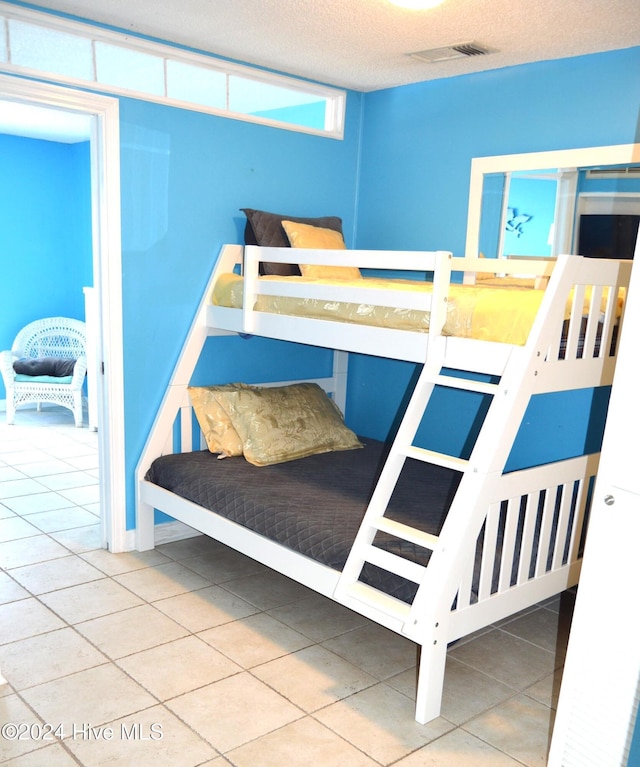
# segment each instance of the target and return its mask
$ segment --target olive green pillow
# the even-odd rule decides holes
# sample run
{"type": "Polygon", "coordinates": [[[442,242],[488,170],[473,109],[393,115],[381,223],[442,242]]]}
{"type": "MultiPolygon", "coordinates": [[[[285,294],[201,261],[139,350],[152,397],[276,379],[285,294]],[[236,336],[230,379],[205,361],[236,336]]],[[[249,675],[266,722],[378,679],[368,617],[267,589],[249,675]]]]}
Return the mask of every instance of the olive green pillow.
{"type": "Polygon", "coordinates": [[[246,460],[257,466],[276,464],[330,451],[347,450],[362,447],[355,434],[345,426],[341,412],[335,404],[317,384],[303,383],[276,387],[248,387],[216,392],[216,398],[225,410],[243,445],[243,453],[246,460]]]}
{"type": "Polygon", "coordinates": [[[219,457],[238,456],[243,455],[243,445],[241,440],[224,408],[218,400],[218,396],[223,392],[233,391],[244,386],[243,384],[230,384],[216,386],[188,387],[189,396],[202,432],[210,452],[219,454],[219,457]]]}

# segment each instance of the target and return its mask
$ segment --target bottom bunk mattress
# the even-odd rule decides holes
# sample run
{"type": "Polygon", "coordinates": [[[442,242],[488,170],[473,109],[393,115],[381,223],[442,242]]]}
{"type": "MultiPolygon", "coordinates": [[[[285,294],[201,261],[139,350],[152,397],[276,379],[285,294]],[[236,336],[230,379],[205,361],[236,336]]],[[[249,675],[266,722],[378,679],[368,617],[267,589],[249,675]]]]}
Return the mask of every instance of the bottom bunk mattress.
{"type": "MultiPolygon", "coordinates": [[[[388,445],[364,438],[362,449],[325,453],[271,466],[256,467],[241,457],[219,458],[207,451],[166,455],[155,460],[144,478],[149,481],[335,570],[342,571],[385,459],[388,445]]],[[[460,480],[460,472],[416,461],[407,461],[385,516],[438,536],[460,480]]],[[[411,601],[415,592],[415,585],[367,564],[362,580],[404,601],[411,601]]],[[[378,532],[376,545],[400,556],[425,564],[430,553],[411,543],[378,532]]]]}

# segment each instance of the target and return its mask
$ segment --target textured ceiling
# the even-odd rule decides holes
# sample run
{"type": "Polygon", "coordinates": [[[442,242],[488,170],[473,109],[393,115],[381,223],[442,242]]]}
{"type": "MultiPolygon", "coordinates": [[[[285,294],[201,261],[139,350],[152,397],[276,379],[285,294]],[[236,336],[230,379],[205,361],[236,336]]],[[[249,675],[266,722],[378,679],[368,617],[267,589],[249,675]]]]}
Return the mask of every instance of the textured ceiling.
{"type": "Polygon", "coordinates": [[[446,0],[439,8],[423,11],[401,9],[384,0],[38,0],[37,5],[160,39],[329,84],[365,91],[526,63],[630,47],[640,44],[640,0],[532,0],[523,3],[512,0],[446,0]],[[485,55],[438,63],[419,62],[408,55],[413,52],[472,40],[496,52],[485,55]]]}
{"type": "MultiPolygon", "coordinates": [[[[549,59],[555,59],[640,45],[640,0],[531,0],[527,4],[506,0],[446,0],[440,7],[427,11],[409,11],[392,5],[384,0],[41,0],[36,5],[132,32],[333,85],[367,91],[549,59]],[[409,53],[472,41],[493,51],[486,55],[434,63],[415,60],[409,53]]],[[[0,132],[63,141],[87,139],[90,130],[86,118],[29,107],[21,108],[0,102],[0,132]]]]}

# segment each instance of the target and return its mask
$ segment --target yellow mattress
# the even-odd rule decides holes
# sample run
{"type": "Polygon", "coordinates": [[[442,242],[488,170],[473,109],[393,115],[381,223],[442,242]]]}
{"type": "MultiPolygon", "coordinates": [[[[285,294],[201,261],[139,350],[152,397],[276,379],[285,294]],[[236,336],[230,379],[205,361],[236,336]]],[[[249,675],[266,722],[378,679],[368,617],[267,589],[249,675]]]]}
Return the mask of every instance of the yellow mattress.
{"type": "MultiPolygon", "coordinates": [[[[494,279],[491,285],[483,283],[477,286],[451,284],[446,323],[442,331],[448,335],[522,345],[526,342],[528,334],[542,299],[543,291],[532,289],[533,281],[519,280],[517,286],[511,281],[496,285],[494,279]]],[[[424,311],[345,302],[260,295],[254,308],[259,311],[406,330],[429,332],[429,313],[424,311]]],[[[243,279],[237,274],[223,274],[217,281],[213,292],[212,301],[214,305],[232,308],[243,308],[243,279]]],[[[341,281],[341,285],[363,286],[430,293],[432,287],[430,283],[407,280],[388,280],[376,278],[363,280],[341,281]]],[[[336,284],[329,280],[288,277],[287,281],[327,285],[336,284]]],[[[283,278],[264,276],[260,280],[279,279],[283,278]]]]}

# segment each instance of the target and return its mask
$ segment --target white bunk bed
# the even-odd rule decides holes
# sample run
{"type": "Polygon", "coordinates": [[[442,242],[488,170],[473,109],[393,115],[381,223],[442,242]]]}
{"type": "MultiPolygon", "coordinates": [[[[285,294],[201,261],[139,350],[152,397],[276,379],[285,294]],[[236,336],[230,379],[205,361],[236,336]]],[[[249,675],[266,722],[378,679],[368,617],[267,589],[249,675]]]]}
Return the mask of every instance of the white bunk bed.
{"type": "Polygon", "coordinates": [[[504,468],[530,398],[535,394],[611,385],[616,357],[616,338],[624,313],[623,297],[630,275],[631,263],[562,256],[554,263],[539,261],[499,262],[502,275],[550,276],[547,290],[538,291],[539,307],[524,345],[445,335],[452,271],[470,274],[487,270],[487,260],[453,258],[447,252],[301,251],[225,245],[207,287],[137,469],[137,519],[138,549],[153,548],[155,508],[413,640],[421,648],[415,719],[424,724],[439,715],[447,645],[454,640],[577,584],[592,484],[599,455],[582,456],[504,474],[504,468]],[[207,337],[230,333],[253,334],[334,349],[334,375],[317,381],[345,409],[349,351],[425,363],[342,570],[330,567],[146,479],[156,457],[194,451],[194,421],[188,392],[191,376],[207,337]],[[413,444],[431,394],[438,385],[489,394],[491,402],[468,460],[436,453],[413,444]],[[431,311],[429,333],[288,316],[253,309],[258,296],[274,294],[416,308],[431,311]],[[367,285],[310,286],[282,279],[264,280],[257,276],[260,260],[340,265],[347,259],[366,269],[403,269],[434,273],[433,291],[419,296],[367,285]],[[459,484],[437,534],[388,517],[391,495],[408,467],[432,465],[459,474],[459,484]],[[240,265],[245,277],[243,309],[213,306],[211,297],[216,280],[240,265]],[[415,585],[411,598],[399,598],[361,578],[361,572],[372,565],[415,585]],[[381,535],[430,552],[425,560],[411,561],[377,545],[381,535]],[[482,375],[483,380],[470,380],[465,371],[482,375]]]}

